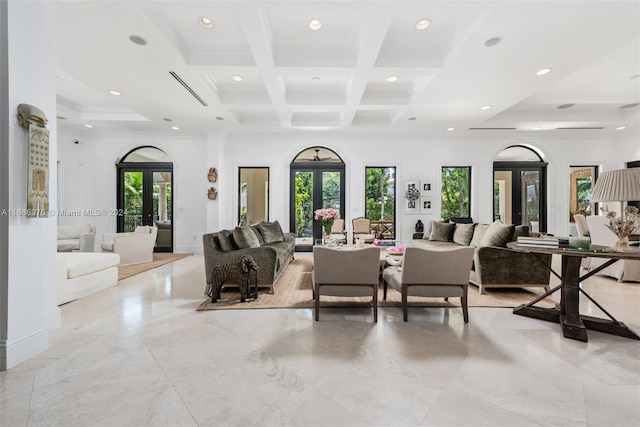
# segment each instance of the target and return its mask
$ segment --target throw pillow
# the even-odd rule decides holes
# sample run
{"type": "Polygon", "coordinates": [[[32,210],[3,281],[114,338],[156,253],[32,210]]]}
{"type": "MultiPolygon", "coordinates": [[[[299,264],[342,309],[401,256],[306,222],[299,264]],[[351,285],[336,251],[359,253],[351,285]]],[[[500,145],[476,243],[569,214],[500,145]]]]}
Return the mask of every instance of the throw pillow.
{"type": "Polygon", "coordinates": [[[432,229],[432,224],[435,222],[440,222],[445,223],[449,221],[445,220],[441,220],[437,221],[433,220],[427,222],[424,228],[423,237],[424,240],[430,240],[430,237],[432,229]]]}
{"type": "Polygon", "coordinates": [[[524,225],[517,225],[519,226],[515,226],[515,228],[511,241],[516,241],[518,237],[529,237],[529,227],[524,225]]]}
{"type": "Polygon", "coordinates": [[[478,247],[490,225],[488,224],[477,224],[474,229],[473,237],[470,243],[470,246],[478,247]]]}
{"type": "Polygon", "coordinates": [[[445,223],[433,221],[431,232],[429,240],[434,241],[441,241],[448,242],[452,241],[455,228],[456,224],[452,223],[445,223]]]}
{"type": "Polygon", "coordinates": [[[260,230],[259,229],[257,225],[251,225],[251,227],[259,241],[260,245],[262,245],[264,244],[264,240],[260,230]]]}
{"type": "Polygon", "coordinates": [[[250,226],[244,225],[238,226],[233,230],[233,238],[238,248],[243,249],[260,247],[259,241],[256,235],[250,226]]]}
{"type": "Polygon", "coordinates": [[[484,246],[505,247],[508,242],[510,241],[515,229],[515,225],[508,225],[504,224],[499,221],[495,221],[490,225],[482,239],[479,246],[484,246]]]}
{"type": "Polygon", "coordinates": [[[257,226],[261,233],[265,244],[281,242],[285,241],[284,240],[284,235],[282,231],[281,226],[277,220],[272,222],[260,222],[257,226]]]}
{"type": "Polygon", "coordinates": [[[222,251],[227,252],[239,249],[238,248],[234,240],[232,230],[221,230],[218,234],[219,245],[222,251]]]}
{"type": "Polygon", "coordinates": [[[465,246],[469,246],[474,234],[475,224],[471,223],[456,223],[454,232],[453,237],[453,242],[465,246]]]}

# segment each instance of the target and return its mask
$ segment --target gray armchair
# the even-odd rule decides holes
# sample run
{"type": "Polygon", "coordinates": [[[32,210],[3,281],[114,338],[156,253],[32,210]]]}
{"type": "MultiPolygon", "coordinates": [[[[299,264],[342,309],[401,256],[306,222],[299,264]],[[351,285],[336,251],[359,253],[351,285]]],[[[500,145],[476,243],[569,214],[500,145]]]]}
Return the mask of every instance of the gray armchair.
{"type": "Polygon", "coordinates": [[[401,266],[393,266],[385,268],[383,272],[383,299],[386,299],[387,287],[391,287],[402,294],[403,320],[408,321],[408,296],[433,297],[460,297],[463,312],[464,322],[468,324],[468,314],[467,295],[470,271],[474,254],[474,247],[463,247],[445,250],[431,250],[414,247],[407,247],[405,251],[401,266]]]}
{"type": "Polygon", "coordinates": [[[313,294],[315,301],[315,320],[319,321],[320,295],[343,297],[353,297],[372,296],[374,322],[377,322],[377,296],[379,280],[380,262],[380,248],[372,246],[360,249],[343,249],[314,246],[313,251],[313,294]]]}

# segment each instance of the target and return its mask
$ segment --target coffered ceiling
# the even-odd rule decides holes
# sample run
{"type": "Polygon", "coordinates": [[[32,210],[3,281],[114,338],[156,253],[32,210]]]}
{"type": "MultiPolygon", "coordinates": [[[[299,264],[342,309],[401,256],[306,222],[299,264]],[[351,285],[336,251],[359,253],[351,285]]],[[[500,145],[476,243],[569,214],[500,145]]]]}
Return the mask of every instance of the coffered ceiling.
{"type": "Polygon", "coordinates": [[[640,3],[636,1],[301,1],[141,1],[59,0],[58,5],[58,126],[87,132],[118,129],[125,131],[194,133],[331,132],[349,135],[397,134],[420,137],[429,134],[479,135],[489,128],[496,132],[607,135],[638,131],[640,116],[640,3]],[[209,29],[200,23],[203,17],[213,21],[209,29]],[[416,28],[420,20],[428,20],[425,30],[416,28]],[[552,69],[545,75],[536,75],[544,68],[552,69]],[[315,19],[321,28],[312,30],[315,19]]]}

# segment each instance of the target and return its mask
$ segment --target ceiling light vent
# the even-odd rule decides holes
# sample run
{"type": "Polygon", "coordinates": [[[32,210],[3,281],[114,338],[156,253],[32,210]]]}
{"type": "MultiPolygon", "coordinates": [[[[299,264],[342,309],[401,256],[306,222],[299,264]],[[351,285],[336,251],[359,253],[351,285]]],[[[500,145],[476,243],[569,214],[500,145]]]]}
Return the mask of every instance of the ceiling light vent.
{"type": "Polygon", "coordinates": [[[132,43],[143,46],[147,44],[147,41],[143,38],[140,36],[135,35],[131,35],[129,38],[132,43]]]}
{"type": "Polygon", "coordinates": [[[563,104],[558,106],[557,109],[567,109],[572,107],[575,106],[575,103],[566,103],[568,104],[563,104]]]}
{"type": "Polygon", "coordinates": [[[557,130],[597,130],[604,129],[604,127],[558,127],[557,130]]]}
{"type": "Polygon", "coordinates": [[[637,106],[640,105],[640,103],[629,103],[631,104],[626,104],[621,106],[620,108],[623,109],[632,108],[637,106]]]}
{"type": "Polygon", "coordinates": [[[492,47],[500,43],[501,42],[501,38],[499,37],[494,37],[489,39],[483,44],[487,47],[492,47]]]}
{"type": "Polygon", "coordinates": [[[475,127],[471,128],[467,128],[470,130],[516,130],[516,128],[512,127],[475,127]]]}
{"type": "Polygon", "coordinates": [[[207,105],[203,99],[195,93],[195,91],[191,88],[178,76],[176,72],[170,71],[169,73],[187,90],[190,94],[200,102],[203,106],[207,106],[207,105]]]}

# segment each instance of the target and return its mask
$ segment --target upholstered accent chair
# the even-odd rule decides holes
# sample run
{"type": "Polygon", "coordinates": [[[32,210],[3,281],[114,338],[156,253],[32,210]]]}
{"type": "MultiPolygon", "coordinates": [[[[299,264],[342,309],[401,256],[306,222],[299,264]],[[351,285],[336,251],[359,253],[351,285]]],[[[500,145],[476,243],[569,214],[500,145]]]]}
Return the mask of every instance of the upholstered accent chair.
{"type": "Polygon", "coordinates": [[[464,322],[468,324],[468,312],[467,295],[469,280],[469,273],[471,269],[474,253],[474,247],[463,247],[452,249],[431,250],[408,246],[405,250],[401,266],[391,266],[383,269],[383,299],[386,299],[388,285],[402,294],[403,320],[408,321],[408,296],[431,297],[442,297],[446,300],[450,297],[460,297],[463,312],[464,322]]]}
{"type": "Polygon", "coordinates": [[[335,219],[332,228],[331,227],[330,239],[338,243],[342,243],[346,242],[345,223],[344,219],[335,219]]]}
{"type": "Polygon", "coordinates": [[[95,233],[96,229],[89,224],[83,225],[67,226],[59,225],[57,228],[57,252],[94,252],[94,247],[95,233]]]}
{"type": "Polygon", "coordinates": [[[371,220],[363,217],[359,217],[352,220],[353,234],[354,240],[363,239],[365,243],[371,243],[375,239],[375,235],[371,231],[371,220]]]}
{"type": "MultiPolygon", "coordinates": [[[[592,245],[611,247],[614,246],[618,238],[606,225],[608,221],[607,217],[591,215],[587,217],[591,240],[592,245]]],[[[619,282],[630,281],[640,282],[640,261],[634,260],[619,260],[619,261],[595,274],[610,276],[614,278],[619,282]]],[[[589,270],[592,271],[609,260],[606,258],[590,258],[589,270]]]]}
{"type": "Polygon", "coordinates": [[[104,233],[101,245],[102,252],[108,252],[120,255],[120,265],[126,265],[135,264],[153,261],[153,252],[156,241],[158,228],[154,226],[137,226],[134,232],[114,233],[104,233]]]}
{"type": "Polygon", "coordinates": [[[587,220],[586,219],[585,215],[581,214],[574,214],[574,220],[576,225],[577,231],[579,236],[590,236],[590,234],[587,220]]]}
{"type": "Polygon", "coordinates": [[[315,321],[319,320],[320,299],[322,295],[342,297],[361,297],[372,296],[374,322],[377,322],[377,300],[380,266],[380,248],[373,246],[356,249],[344,249],[314,246],[313,251],[313,295],[315,302],[315,321]]]}

